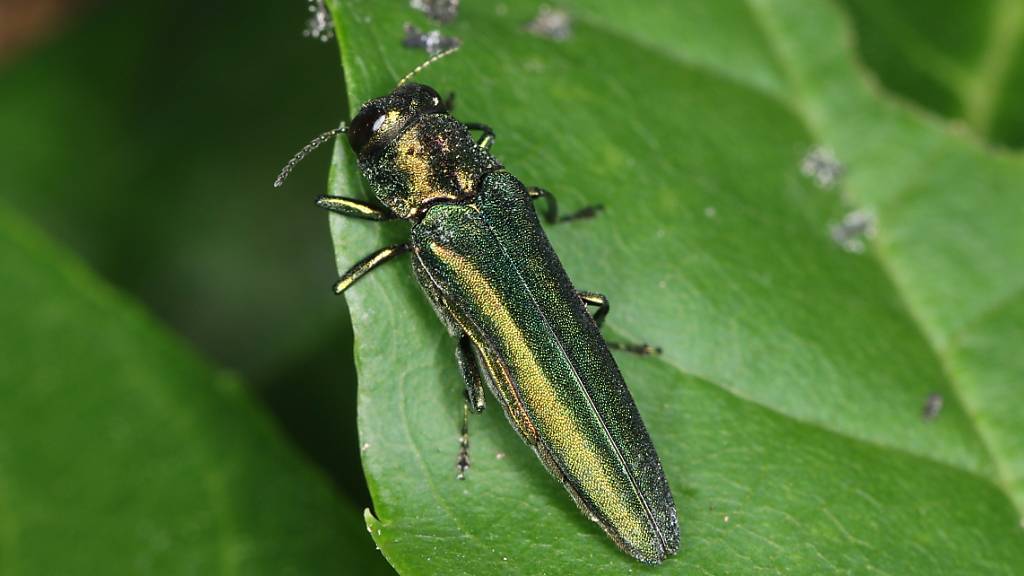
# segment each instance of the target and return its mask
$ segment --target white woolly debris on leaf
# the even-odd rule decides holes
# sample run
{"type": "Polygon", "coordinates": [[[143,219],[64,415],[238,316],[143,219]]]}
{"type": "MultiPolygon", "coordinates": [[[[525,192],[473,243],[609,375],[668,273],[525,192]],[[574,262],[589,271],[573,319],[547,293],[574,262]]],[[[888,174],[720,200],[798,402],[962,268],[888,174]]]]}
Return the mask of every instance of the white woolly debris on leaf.
{"type": "Polygon", "coordinates": [[[922,410],[922,417],[926,420],[932,420],[937,417],[943,408],[944,398],[940,393],[932,393],[927,398],[922,410]]]}
{"type": "Polygon", "coordinates": [[[460,0],[410,0],[410,7],[424,13],[429,18],[440,23],[448,23],[453,21],[457,17],[459,8],[460,0]]]}
{"type": "Polygon", "coordinates": [[[424,31],[406,22],[403,29],[405,34],[402,45],[408,48],[421,48],[431,55],[435,55],[447,50],[461,45],[461,40],[455,37],[446,36],[438,30],[424,31]]]}
{"type": "Polygon", "coordinates": [[[571,24],[572,24],[570,15],[564,10],[552,8],[546,5],[541,5],[538,12],[537,16],[525,26],[526,31],[537,36],[546,38],[557,41],[564,41],[570,38],[572,33],[571,24]]]}
{"type": "Polygon", "coordinates": [[[311,15],[306,23],[306,27],[303,32],[303,36],[317,39],[323,42],[327,42],[334,37],[333,24],[330,14],[325,5],[323,0],[309,0],[309,4],[308,8],[311,15]]]}
{"type": "Polygon", "coordinates": [[[803,158],[800,165],[801,173],[810,178],[821,188],[827,190],[833,188],[839,181],[845,172],[845,168],[832,150],[826,147],[819,146],[810,150],[803,158]]]}
{"type": "Polygon", "coordinates": [[[856,210],[845,215],[841,222],[830,227],[830,234],[833,240],[844,250],[851,253],[863,253],[866,248],[866,242],[875,236],[876,232],[874,216],[869,212],[862,210],[856,210]]]}

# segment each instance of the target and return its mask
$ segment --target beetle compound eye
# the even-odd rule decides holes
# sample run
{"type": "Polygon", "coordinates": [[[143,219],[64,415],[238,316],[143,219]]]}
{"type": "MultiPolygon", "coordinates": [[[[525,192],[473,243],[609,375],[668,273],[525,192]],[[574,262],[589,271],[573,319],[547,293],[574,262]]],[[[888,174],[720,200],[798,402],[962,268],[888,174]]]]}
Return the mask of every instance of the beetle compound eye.
{"type": "Polygon", "coordinates": [[[356,115],[351,124],[348,131],[348,136],[351,147],[358,155],[367,144],[374,133],[381,129],[385,122],[386,118],[386,113],[380,106],[366,106],[356,115]]]}

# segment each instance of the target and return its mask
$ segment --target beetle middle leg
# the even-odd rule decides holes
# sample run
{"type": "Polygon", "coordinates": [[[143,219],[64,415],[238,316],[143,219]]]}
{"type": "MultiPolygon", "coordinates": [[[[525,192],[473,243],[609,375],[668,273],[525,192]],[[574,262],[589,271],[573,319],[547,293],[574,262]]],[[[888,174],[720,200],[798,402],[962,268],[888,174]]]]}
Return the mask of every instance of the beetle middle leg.
{"type": "Polygon", "coordinates": [[[340,295],[352,285],[374,269],[397,256],[409,251],[410,247],[406,244],[398,244],[379,249],[372,253],[355,264],[346,272],[341,277],[334,285],[334,292],[340,295]]]}
{"type": "Polygon", "coordinates": [[[543,213],[544,220],[550,224],[567,222],[574,220],[590,218],[594,217],[599,211],[603,210],[603,206],[599,204],[587,206],[575,212],[565,215],[559,216],[559,211],[558,204],[554,195],[548,190],[538,187],[528,187],[527,191],[531,200],[536,200],[540,198],[544,198],[546,202],[546,209],[543,213]]]}
{"type": "Polygon", "coordinates": [[[466,333],[460,337],[456,353],[459,366],[465,381],[465,399],[462,428],[460,438],[460,447],[456,463],[458,480],[464,479],[466,470],[470,467],[468,422],[470,409],[477,413],[482,412],[485,408],[485,403],[483,389],[483,377],[472,341],[466,333]]]}
{"type": "MultiPolygon", "coordinates": [[[[398,219],[390,210],[359,200],[337,196],[324,196],[319,197],[316,202],[318,206],[333,212],[346,216],[369,220],[381,221],[398,219]]],[[[335,294],[341,294],[357,281],[378,266],[408,251],[410,247],[406,244],[399,244],[386,247],[378,250],[359,261],[346,272],[341,277],[334,285],[335,294]]]]}
{"type": "Polygon", "coordinates": [[[599,328],[602,327],[604,321],[610,309],[610,305],[606,296],[600,293],[585,291],[576,291],[583,302],[587,305],[599,307],[593,315],[594,321],[599,328]]]}
{"type": "MultiPolygon", "coordinates": [[[[600,328],[610,310],[610,304],[608,298],[604,295],[599,293],[586,291],[576,291],[584,304],[591,306],[595,306],[599,309],[593,314],[594,323],[600,328]]],[[[613,350],[621,350],[640,355],[657,355],[661,354],[661,348],[643,343],[639,344],[615,342],[606,342],[609,348],[613,350]]]]}

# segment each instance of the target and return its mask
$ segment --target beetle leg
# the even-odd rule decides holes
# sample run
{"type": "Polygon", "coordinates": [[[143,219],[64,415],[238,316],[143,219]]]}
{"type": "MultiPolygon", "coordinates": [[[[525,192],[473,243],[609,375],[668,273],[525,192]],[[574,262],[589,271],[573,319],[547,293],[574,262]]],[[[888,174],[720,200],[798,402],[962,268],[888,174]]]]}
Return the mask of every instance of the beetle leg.
{"type": "Polygon", "coordinates": [[[545,189],[537,187],[528,187],[527,191],[531,200],[535,200],[539,198],[544,198],[547,204],[543,216],[545,221],[550,224],[559,223],[580,219],[584,219],[594,217],[599,211],[603,210],[603,205],[597,205],[587,206],[575,212],[563,216],[559,216],[559,211],[557,202],[555,197],[552,193],[545,189]]]}
{"type": "Polygon", "coordinates": [[[482,135],[478,141],[478,145],[485,150],[489,150],[493,144],[495,139],[495,134],[492,128],[486,124],[478,123],[466,123],[465,125],[468,129],[482,131],[482,135]]]}
{"type": "Polygon", "coordinates": [[[354,265],[346,272],[341,277],[334,286],[334,290],[336,294],[341,294],[353,284],[378,266],[409,250],[408,244],[398,244],[379,249],[361,260],[354,265]]]}
{"type": "Polygon", "coordinates": [[[464,334],[460,337],[456,352],[458,363],[465,381],[465,399],[462,428],[460,438],[460,447],[456,464],[457,468],[457,478],[461,480],[465,478],[465,472],[470,467],[468,422],[470,409],[478,413],[483,411],[485,407],[483,392],[483,377],[472,342],[468,335],[464,334]]]}
{"type": "Polygon", "coordinates": [[[460,447],[456,463],[457,473],[456,478],[459,480],[464,480],[466,471],[470,468],[469,447],[469,432],[468,428],[469,418],[469,404],[463,404],[463,421],[459,443],[460,447]]]}
{"type": "MultiPolygon", "coordinates": [[[[606,296],[600,293],[584,291],[577,291],[577,293],[585,305],[595,306],[599,307],[593,316],[596,325],[600,328],[610,310],[610,305],[606,296]]],[[[613,342],[606,342],[610,350],[620,350],[640,355],[661,355],[661,348],[644,343],[640,344],[613,342]]]]}
{"type": "Polygon", "coordinates": [[[593,314],[593,318],[597,326],[601,327],[610,309],[610,305],[606,296],[600,293],[584,291],[576,291],[586,305],[597,306],[598,310],[593,314]]]}
{"type": "Polygon", "coordinates": [[[376,206],[359,200],[336,196],[331,196],[321,195],[316,202],[317,206],[342,215],[368,220],[383,221],[398,219],[398,217],[385,208],[376,206]]]}
{"type": "Polygon", "coordinates": [[[472,341],[466,333],[460,337],[457,352],[457,360],[466,384],[465,395],[467,403],[475,412],[479,413],[485,409],[484,388],[483,376],[477,358],[472,341]]]}
{"type": "Polygon", "coordinates": [[[445,99],[444,98],[443,104],[445,109],[448,113],[452,113],[455,108],[455,98],[456,96],[454,91],[450,91],[445,99]]]}
{"type": "Polygon", "coordinates": [[[642,356],[656,356],[662,354],[662,349],[659,347],[644,343],[637,344],[635,343],[611,342],[606,342],[610,350],[619,350],[642,356]]]}

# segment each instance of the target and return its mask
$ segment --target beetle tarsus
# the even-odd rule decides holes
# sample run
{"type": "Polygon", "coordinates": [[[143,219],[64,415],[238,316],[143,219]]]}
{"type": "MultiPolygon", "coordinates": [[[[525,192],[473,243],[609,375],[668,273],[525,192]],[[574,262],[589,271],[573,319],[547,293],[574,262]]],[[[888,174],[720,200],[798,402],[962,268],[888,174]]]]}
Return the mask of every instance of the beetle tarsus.
{"type": "Polygon", "coordinates": [[[575,212],[565,215],[560,216],[559,213],[558,203],[554,195],[549,191],[543,188],[533,186],[526,189],[529,196],[533,201],[539,198],[544,198],[546,202],[546,208],[543,214],[544,220],[549,224],[554,224],[567,222],[575,220],[586,219],[591,218],[604,209],[603,205],[598,204],[585,207],[575,212]]]}
{"type": "Polygon", "coordinates": [[[469,447],[468,420],[469,416],[469,408],[468,404],[464,404],[462,431],[459,440],[460,447],[456,463],[456,466],[458,471],[456,477],[459,480],[464,480],[466,471],[470,468],[469,447]]]}
{"type": "Polygon", "coordinates": [[[593,218],[599,212],[604,209],[603,205],[597,204],[595,205],[587,206],[573,213],[560,217],[557,221],[557,223],[562,223],[576,220],[593,218]]]}
{"type": "Polygon", "coordinates": [[[609,349],[623,351],[642,356],[654,356],[661,355],[662,351],[661,347],[651,345],[644,343],[639,343],[607,342],[609,349]]]}
{"type": "MultiPolygon", "coordinates": [[[[577,291],[577,293],[585,305],[594,306],[598,308],[593,317],[595,323],[600,329],[610,310],[610,304],[608,298],[604,295],[599,293],[586,291],[577,291]]],[[[610,342],[606,342],[609,349],[624,351],[643,356],[661,355],[662,351],[660,347],[654,346],[644,343],[637,344],[633,343],[610,342]]]]}

